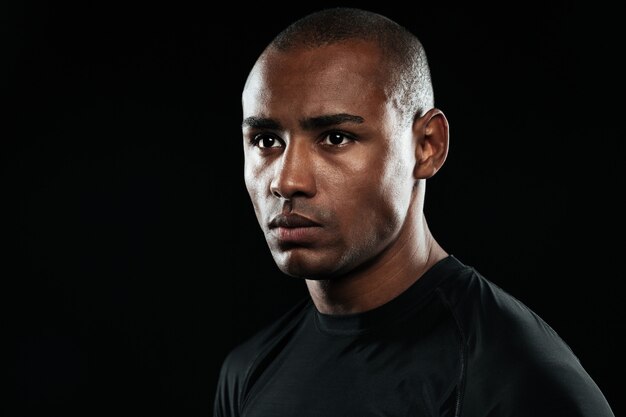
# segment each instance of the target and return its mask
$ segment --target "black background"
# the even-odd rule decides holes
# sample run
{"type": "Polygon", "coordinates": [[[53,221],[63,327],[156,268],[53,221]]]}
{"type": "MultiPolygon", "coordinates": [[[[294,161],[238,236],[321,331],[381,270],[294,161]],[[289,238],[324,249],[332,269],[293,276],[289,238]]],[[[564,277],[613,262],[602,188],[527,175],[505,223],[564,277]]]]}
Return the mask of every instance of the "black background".
{"type": "MultiPolygon", "coordinates": [[[[272,262],[243,187],[240,93],[248,71],[265,44],[283,27],[306,12],[338,3],[318,2],[310,6],[220,4],[228,11],[197,3],[12,2],[1,17],[3,36],[2,94],[7,103],[1,152],[2,235],[7,244],[2,252],[2,318],[10,389],[1,402],[7,416],[210,416],[218,368],[226,351],[306,294],[303,282],[280,275],[272,262]]],[[[451,121],[451,148],[445,167],[428,183],[426,209],[432,231],[443,247],[525,302],[551,324],[573,348],[618,415],[626,410],[620,391],[624,333],[623,258],[624,169],[623,101],[617,64],[623,52],[620,15],[605,4],[556,2],[549,5],[523,3],[498,7],[384,4],[370,6],[417,33],[429,53],[437,104],[451,121]]]]}

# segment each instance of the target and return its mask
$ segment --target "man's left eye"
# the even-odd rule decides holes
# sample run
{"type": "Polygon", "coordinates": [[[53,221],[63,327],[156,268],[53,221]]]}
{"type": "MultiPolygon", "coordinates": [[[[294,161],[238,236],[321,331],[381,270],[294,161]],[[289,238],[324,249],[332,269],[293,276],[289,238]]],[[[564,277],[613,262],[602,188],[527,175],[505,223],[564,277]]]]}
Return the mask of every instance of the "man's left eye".
{"type": "Polygon", "coordinates": [[[332,132],[325,135],[322,142],[324,145],[339,146],[346,144],[353,139],[344,134],[339,132],[332,132]]]}

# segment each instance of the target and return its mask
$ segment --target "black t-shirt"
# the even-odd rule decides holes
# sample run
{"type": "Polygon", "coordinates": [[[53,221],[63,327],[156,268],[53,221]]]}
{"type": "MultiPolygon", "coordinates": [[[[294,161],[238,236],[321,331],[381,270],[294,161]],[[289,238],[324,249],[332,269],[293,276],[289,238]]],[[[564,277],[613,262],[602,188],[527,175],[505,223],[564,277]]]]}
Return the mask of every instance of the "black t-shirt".
{"type": "Polygon", "coordinates": [[[231,351],[223,363],[215,398],[214,417],[343,417],[492,416],[557,416],[614,417],[611,409],[602,393],[571,350],[553,329],[525,305],[482,276],[476,271],[451,255],[437,263],[406,291],[385,305],[363,313],[348,315],[328,315],[319,313],[309,299],[304,300],[277,321],[231,351]]]}

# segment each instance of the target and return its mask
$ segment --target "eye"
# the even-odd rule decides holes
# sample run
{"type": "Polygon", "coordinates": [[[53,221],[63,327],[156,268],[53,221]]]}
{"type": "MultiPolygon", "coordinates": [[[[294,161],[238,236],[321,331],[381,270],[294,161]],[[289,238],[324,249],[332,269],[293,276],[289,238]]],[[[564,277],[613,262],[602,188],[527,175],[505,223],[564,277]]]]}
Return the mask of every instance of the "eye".
{"type": "Polygon", "coordinates": [[[322,141],[322,145],[335,146],[342,146],[346,145],[354,140],[349,136],[341,132],[330,132],[325,134],[322,141]]]}
{"type": "Polygon", "coordinates": [[[255,135],[252,141],[254,145],[260,148],[275,148],[283,146],[280,139],[273,135],[265,133],[255,135]]]}

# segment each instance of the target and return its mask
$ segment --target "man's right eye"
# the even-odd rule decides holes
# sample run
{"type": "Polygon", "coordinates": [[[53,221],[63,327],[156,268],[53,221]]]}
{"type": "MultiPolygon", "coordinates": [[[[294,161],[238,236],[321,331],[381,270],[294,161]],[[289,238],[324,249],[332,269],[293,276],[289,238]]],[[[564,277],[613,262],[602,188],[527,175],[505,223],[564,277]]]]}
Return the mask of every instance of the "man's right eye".
{"type": "Polygon", "coordinates": [[[278,138],[273,135],[267,134],[259,134],[254,136],[253,143],[256,146],[260,148],[276,148],[282,146],[281,142],[278,138]]]}

